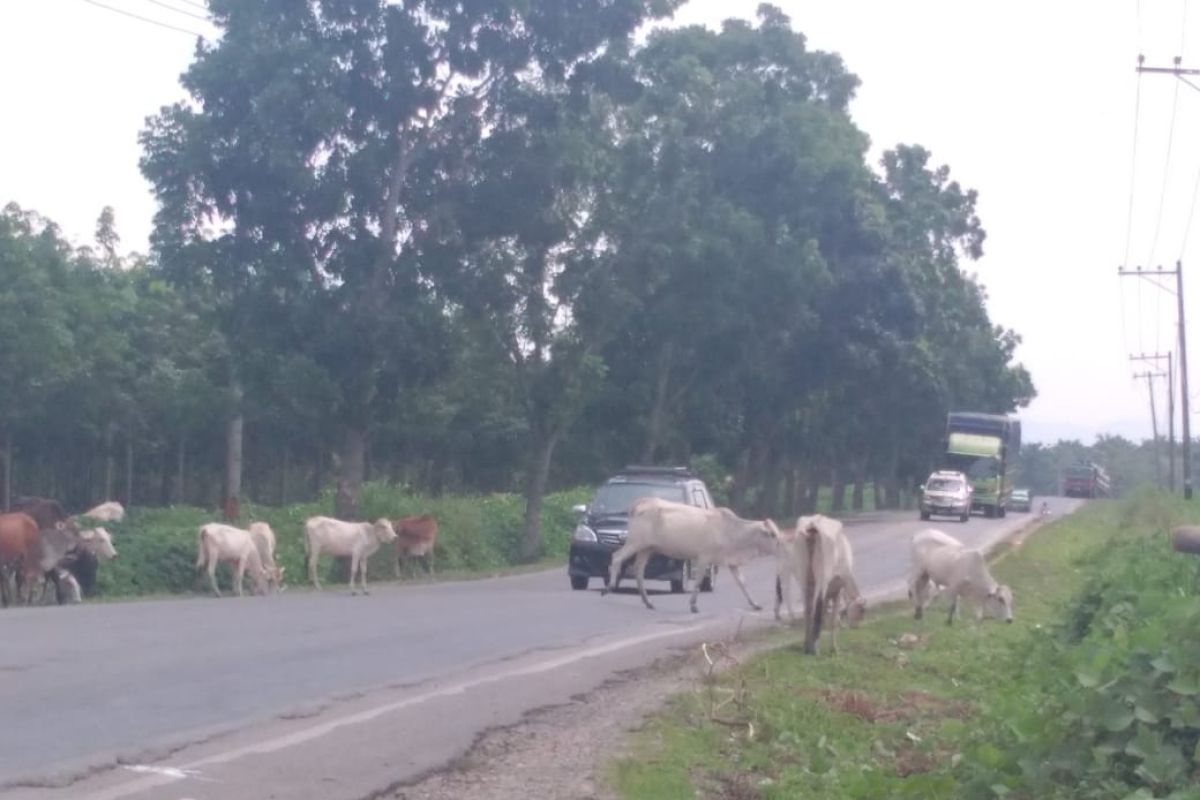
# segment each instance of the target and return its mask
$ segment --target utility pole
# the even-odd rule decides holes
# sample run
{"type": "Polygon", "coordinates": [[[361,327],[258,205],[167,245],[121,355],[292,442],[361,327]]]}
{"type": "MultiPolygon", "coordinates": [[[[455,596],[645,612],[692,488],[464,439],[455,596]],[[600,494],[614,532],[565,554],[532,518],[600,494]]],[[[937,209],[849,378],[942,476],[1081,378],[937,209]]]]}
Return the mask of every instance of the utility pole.
{"type": "MultiPolygon", "coordinates": [[[[1153,278],[1158,277],[1174,276],[1176,280],[1175,294],[1177,299],[1179,364],[1182,434],[1182,473],[1184,498],[1191,500],[1193,491],[1191,473],[1190,407],[1188,392],[1188,365],[1186,343],[1186,328],[1184,308],[1182,261],[1177,261],[1175,270],[1137,268],[1133,271],[1120,266],[1117,273],[1121,276],[1135,276],[1148,280],[1155,286],[1168,292],[1172,291],[1153,278]]],[[[1139,71],[1155,71],[1150,68],[1139,67],[1139,71]]],[[[1200,74],[1200,69],[1183,74],[1200,74]]]]}
{"type": "MultiPolygon", "coordinates": [[[[1190,417],[1187,372],[1188,368],[1184,306],[1182,268],[1181,261],[1176,261],[1176,268],[1173,272],[1176,278],[1177,286],[1176,291],[1178,306],[1179,365],[1182,431],[1182,462],[1184,499],[1192,499],[1190,417]]],[[[1145,56],[1139,54],[1136,69],[1137,73],[1160,74],[1171,75],[1194,90],[1200,91],[1200,85],[1190,80],[1188,76],[1200,76],[1200,69],[1181,67],[1182,56],[1175,56],[1171,67],[1145,66],[1145,56]]],[[[1165,275],[1172,274],[1171,271],[1164,271],[1159,268],[1158,274],[1165,275]]],[[[1119,274],[1127,274],[1123,269],[1119,274]]]]}
{"type": "Polygon", "coordinates": [[[1158,486],[1162,486],[1162,472],[1161,467],[1160,444],[1158,433],[1155,402],[1152,380],[1156,377],[1167,377],[1164,372],[1148,372],[1138,373],[1133,375],[1134,380],[1145,378],[1147,382],[1152,424],[1155,481],[1158,486]]]}
{"type": "Polygon", "coordinates": [[[1168,483],[1169,491],[1174,493],[1176,485],[1176,447],[1174,421],[1175,417],[1174,408],[1174,388],[1173,353],[1169,352],[1164,354],[1149,354],[1133,355],[1129,357],[1131,361],[1154,362],[1159,363],[1165,359],[1167,363],[1168,392],[1167,396],[1168,416],[1168,483]]]}

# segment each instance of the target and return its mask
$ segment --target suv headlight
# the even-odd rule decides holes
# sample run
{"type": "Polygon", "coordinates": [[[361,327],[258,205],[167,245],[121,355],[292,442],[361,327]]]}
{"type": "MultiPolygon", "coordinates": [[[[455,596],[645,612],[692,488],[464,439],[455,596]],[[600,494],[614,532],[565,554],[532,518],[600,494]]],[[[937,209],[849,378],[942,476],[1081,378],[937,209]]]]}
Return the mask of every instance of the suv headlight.
{"type": "Polygon", "coordinates": [[[572,541],[585,542],[599,542],[596,533],[588,526],[580,523],[574,530],[572,537],[572,541]]]}

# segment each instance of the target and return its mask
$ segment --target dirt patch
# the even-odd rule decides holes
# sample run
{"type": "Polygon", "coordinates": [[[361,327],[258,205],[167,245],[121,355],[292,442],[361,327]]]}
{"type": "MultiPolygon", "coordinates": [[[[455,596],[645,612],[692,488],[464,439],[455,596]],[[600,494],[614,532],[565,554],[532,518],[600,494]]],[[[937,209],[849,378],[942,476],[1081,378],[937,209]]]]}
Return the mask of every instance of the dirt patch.
{"type": "MultiPolygon", "coordinates": [[[[624,673],[591,692],[576,696],[571,703],[529,713],[519,724],[486,732],[467,753],[445,768],[382,796],[392,800],[458,800],[468,797],[496,800],[613,800],[615,796],[604,786],[601,771],[628,746],[628,737],[673,696],[697,690],[714,668],[710,660],[721,661],[720,668],[734,665],[747,656],[767,648],[763,642],[739,644],[722,643],[720,659],[714,659],[711,644],[707,660],[698,649],[662,660],[646,668],[624,673]]],[[[743,786],[734,778],[714,785],[717,797],[744,800],[760,796],[752,782],[743,786]]]]}
{"type": "Polygon", "coordinates": [[[907,777],[911,775],[931,772],[937,765],[936,759],[930,754],[910,745],[904,745],[897,751],[893,760],[896,774],[901,777],[907,777]]]}
{"type": "Polygon", "coordinates": [[[820,690],[806,689],[798,692],[803,695],[817,697],[828,706],[866,722],[881,724],[897,722],[911,722],[928,717],[966,719],[972,716],[974,710],[969,702],[942,698],[923,691],[910,691],[902,693],[893,703],[859,691],[820,690]]]}

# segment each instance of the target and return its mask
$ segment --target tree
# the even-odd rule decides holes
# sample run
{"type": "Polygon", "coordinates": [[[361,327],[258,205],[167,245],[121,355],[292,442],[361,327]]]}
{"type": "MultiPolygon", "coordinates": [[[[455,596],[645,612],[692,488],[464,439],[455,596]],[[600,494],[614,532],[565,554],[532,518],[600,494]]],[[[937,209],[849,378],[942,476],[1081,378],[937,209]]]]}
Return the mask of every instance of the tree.
{"type": "MultiPolygon", "coordinates": [[[[672,10],[674,0],[618,0],[564,4],[555,0],[475,5],[439,0],[392,4],[379,0],[280,0],[251,4],[228,0],[212,0],[209,11],[223,34],[217,45],[202,45],[183,80],[194,102],[166,108],[145,131],[143,169],[161,199],[154,244],[177,274],[200,272],[213,283],[228,314],[227,332],[261,331],[258,315],[274,316],[288,334],[270,343],[277,353],[306,355],[328,372],[340,389],[335,416],[342,429],[340,515],[356,515],[368,436],[381,386],[380,376],[407,361],[418,361],[443,322],[421,252],[446,231],[437,201],[455,184],[464,147],[485,134],[485,123],[503,108],[507,92],[531,76],[564,77],[578,59],[633,31],[645,19],[672,10]]],[[[402,379],[390,389],[412,389],[402,379]]]]}

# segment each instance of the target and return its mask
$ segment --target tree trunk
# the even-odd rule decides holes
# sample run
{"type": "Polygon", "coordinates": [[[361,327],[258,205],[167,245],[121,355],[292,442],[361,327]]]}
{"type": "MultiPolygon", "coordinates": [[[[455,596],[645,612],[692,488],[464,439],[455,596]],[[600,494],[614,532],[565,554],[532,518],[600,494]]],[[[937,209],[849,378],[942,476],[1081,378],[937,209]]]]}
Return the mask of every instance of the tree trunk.
{"type": "Polygon", "coordinates": [[[115,455],[113,449],[116,425],[110,422],[105,429],[104,442],[105,454],[104,494],[102,501],[108,501],[114,497],[115,473],[116,469],[115,462],[115,455]]]}
{"type": "Polygon", "coordinates": [[[226,425],[226,445],[223,496],[224,515],[229,522],[236,520],[240,512],[240,499],[242,490],[244,421],[242,405],[243,393],[240,382],[234,379],[230,388],[231,398],[230,416],[226,425]]]}
{"type": "Polygon", "coordinates": [[[673,343],[667,342],[659,353],[658,368],[655,383],[655,391],[646,433],[646,439],[641,458],[643,464],[653,464],[661,441],[666,418],[670,384],[670,371],[673,354],[673,343]]]}
{"type": "Polygon", "coordinates": [[[778,456],[764,448],[765,452],[764,459],[764,467],[762,475],[762,491],[760,505],[760,517],[773,517],[779,513],[779,497],[780,465],[778,456]]]}
{"type": "Polygon", "coordinates": [[[133,507],[134,502],[133,484],[134,478],[134,451],[133,434],[131,429],[126,431],[125,444],[125,460],[124,503],[127,508],[133,507]]]}
{"type": "Polygon", "coordinates": [[[340,466],[338,478],[338,487],[335,497],[335,517],[345,520],[361,520],[360,496],[364,478],[367,435],[365,426],[351,425],[345,429],[340,454],[340,466]]]}
{"type": "Polygon", "coordinates": [[[876,510],[882,510],[885,506],[885,500],[883,490],[883,484],[880,476],[877,473],[872,480],[872,487],[874,506],[876,510]]]}
{"type": "Polygon", "coordinates": [[[283,450],[280,468],[279,503],[282,506],[287,504],[289,488],[290,456],[290,447],[285,446],[283,450]]]}
{"type": "Polygon", "coordinates": [[[784,516],[788,517],[795,516],[796,512],[797,482],[797,471],[789,458],[783,471],[784,493],[782,511],[784,516]]]}
{"type": "MultiPolygon", "coordinates": [[[[4,463],[4,473],[3,496],[4,509],[7,513],[11,508],[12,494],[12,480],[14,459],[13,456],[13,439],[11,433],[6,431],[5,436],[3,459],[4,463]]],[[[0,576],[0,580],[3,580],[3,576],[0,576]]]]}
{"type": "Polygon", "coordinates": [[[899,464],[899,457],[898,446],[893,445],[889,456],[885,471],[885,504],[887,509],[892,510],[899,509],[900,505],[898,468],[899,464]]]}
{"type": "Polygon", "coordinates": [[[178,440],[175,485],[175,502],[180,505],[185,504],[186,490],[186,442],[185,437],[181,435],[178,440]]]}
{"type": "Polygon", "coordinates": [[[525,563],[532,563],[542,555],[542,544],[540,528],[540,514],[553,455],[558,439],[558,433],[553,433],[547,436],[543,436],[535,443],[526,477],[526,482],[524,494],[526,502],[525,527],[521,550],[521,560],[525,563]]]}
{"type": "Polygon", "coordinates": [[[807,501],[808,491],[808,480],[807,469],[803,468],[795,469],[793,478],[794,486],[792,503],[789,509],[789,516],[797,516],[803,512],[807,501]]]}
{"type": "Polygon", "coordinates": [[[854,467],[854,480],[851,506],[854,511],[862,511],[864,508],[864,499],[866,476],[866,463],[865,459],[860,459],[855,462],[854,467]]]}
{"type": "Polygon", "coordinates": [[[844,470],[840,467],[836,465],[831,469],[830,475],[832,492],[831,511],[833,514],[844,512],[845,508],[845,490],[846,486],[844,476],[844,470]]]}

